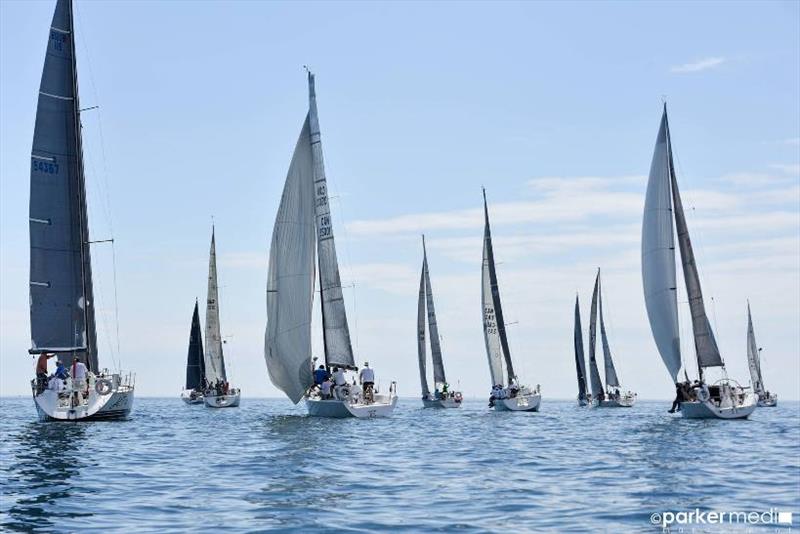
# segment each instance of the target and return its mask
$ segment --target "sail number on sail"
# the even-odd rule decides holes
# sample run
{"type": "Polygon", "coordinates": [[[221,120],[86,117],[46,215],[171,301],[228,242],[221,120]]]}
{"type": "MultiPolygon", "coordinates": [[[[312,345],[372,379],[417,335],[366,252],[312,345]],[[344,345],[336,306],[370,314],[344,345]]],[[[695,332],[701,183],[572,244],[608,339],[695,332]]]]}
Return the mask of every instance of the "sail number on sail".
{"type": "Polygon", "coordinates": [[[494,307],[490,306],[484,306],[484,322],[486,326],[486,333],[493,334],[497,333],[497,327],[495,314],[494,307]]]}
{"type": "Polygon", "coordinates": [[[58,163],[41,161],[35,158],[32,161],[32,166],[34,171],[45,173],[54,174],[59,174],[59,167],[58,163]]]}

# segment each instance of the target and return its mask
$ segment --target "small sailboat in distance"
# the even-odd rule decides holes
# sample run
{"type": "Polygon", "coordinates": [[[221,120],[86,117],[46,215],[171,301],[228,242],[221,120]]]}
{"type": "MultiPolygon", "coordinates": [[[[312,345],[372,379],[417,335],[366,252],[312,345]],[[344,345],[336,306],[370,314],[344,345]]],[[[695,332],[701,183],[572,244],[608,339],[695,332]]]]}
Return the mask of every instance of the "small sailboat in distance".
{"type": "Polygon", "coordinates": [[[760,358],[761,350],[756,343],[750,308],[749,300],[747,304],[748,314],[747,348],[748,362],[753,390],[757,397],[757,405],[760,407],[774,407],[777,405],[778,395],[765,390],[761,369],[761,363],[760,358]]]}
{"type": "Polygon", "coordinates": [[[215,232],[212,225],[212,234],[209,259],[209,266],[205,337],[206,341],[205,362],[205,369],[208,386],[203,395],[203,399],[207,407],[217,408],[238,407],[240,402],[240,390],[230,387],[228,380],[223,351],[223,343],[221,337],[215,241],[215,232]]]}
{"type": "Polygon", "coordinates": [[[181,395],[181,399],[188,404],[203,404],[203,393],[207,382],[205,374],[205,362],[203,350],[201,327],[199,317],[199,307],[196,299],[193,313],[190,331],[187,359],[185,385],[184,390],[181,395]]]}
{"type": "Polygon", "coordinates": [[[71,0],[58,0],[50,28],[38,99],[31,159],[29,220],[30,240],[30,292],[31,354],[39,355],[37,378],[30,383],[39,419],[61,421],[126,418],[131,411],[134,398],[133,378],[100,367],[95,323],[95,308],[82,142],[73,10],[71,0]],[[55,355],[73,375],[68,377],[64,371],[47,380],[47,359],[55,355]]]}
{"type": "Polygon", "coordinates": [[[489,405],[498,411],[526,411],[535,412],[539,410],[541,399],[539,386],[532,388],[518,383],[518,378],[514,370],[509,347],[502,309],[493,251],[485,189],[483,191],[485,223],[482,270],[482,311],[484,336],[492,383],[492,389],[489,405]]]}
{"type": "Polygon", "coordinates": [[[418,356],[422,393],[422,400],[425,408],[457,408],[461,406],[462,394],[458,391],[449,391],[449,385],[446,380],[434,305],[426,252],[424,235],[422,235],[423,258],[419,289],[417,330],[418,334],[418,356]],[[425,332],[426,316],[430,335],[431,354],[433,366],[434,384],[434,394],[430,393],[427,380],[426,363],[427,358],[425,332]]]}
{"type": "MultiPolygon", "coordinates": [[[[680,410],[685,418],[712,418],[729,419],[746,418],[756,409],[756,401],[754,395],[729,379],[705,309],[698,271],[675,174],[666,105],[665,104],[654,150],[647,187],[642,228],[642,273],[645,302],[652,333],[659,352],[672,380],[679,386],[678,377],[682,364],[678,320],[674,221],[691,315],[694,343],[699,379],[695,383],[689,399],[682,399],[680,410]],[[706,382],[705,369],[721,366],[723,378],[709,386],[706,382]]],[[[685,389],[689,388],[687,372],[684,365],[685,389]]]]}
{"type": "Polygon", "coordinates": [[[594,406],[602,407],[631,407],[635,404],[636,395],[630,391],[622,391],[608,342],[603,315],[600,269],[598,267],[591,304],[590,321],[590,345],[589,350],[592,369],[592,393],[594,406]],[[599,315],[599,320],[602,348],[604,357],[605,385],[604,390],[601,382],[595,356],[596,346],[596,329],[599,315]]]}
{"type": "Polygon", "coordinates": [[[577,398],[579,406],[588,406],[591,402],[587,394],[586,373],[581,322],[580,315],[579,298],[576,293],[575,305],[574,324],[574,352],[576,367],[578,387],[578,396],[577,398]]]}
{"type": "Polygon", "coordinates": [[[341,418],[348,417],[366,418],[390,416],[397,404],[396,385],[392,381],[386,393],[379,393],[372,368],[365,365],[359,376],[360,384],[348,380],[347,372],[357,370],[351,343],[337,259],[321,143],[313,73],[308,72],[309,107],[291,160],[275,222],[270,249],[267,288],[267,322],[265,338],[265,358],[270,380],[296,404],[303,398],[310,416],[341,418]],[[315,271],[319,267],[319,292],[325,364],[315,371],[311,351],[311,332],[315,271]],[[315,375],[321,377],[315,384],[315,375]]]}

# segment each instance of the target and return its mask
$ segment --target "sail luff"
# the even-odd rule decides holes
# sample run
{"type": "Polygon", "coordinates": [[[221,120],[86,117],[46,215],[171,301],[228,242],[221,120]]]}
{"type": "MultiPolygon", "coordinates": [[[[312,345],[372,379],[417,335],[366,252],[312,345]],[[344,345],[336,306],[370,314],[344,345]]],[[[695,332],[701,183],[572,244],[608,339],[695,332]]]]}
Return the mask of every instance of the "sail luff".
{"type": "Polygon", "coordinates": [[[641,252],[643,289],[648,317],[654,340],[663,361],[673,381],[677,381],[677,377],[681,367],[681,359],[677,304],[675,252],[668,158],[667,149],[667,119],[665,106],[656,140],[648,180],[643,215],[641,252]]]}
{"type": "Polygon", "coordinates": [[[317,109],[315,90],[315,77],[310,71],[308,75],[309,91],[309,118],[311,151],[314,181],[318,256],[320,275],[320,285],[323,321],[325,353],[327,364],[351,368],[355,366],[341,283],[332,225],[317,109]]]}
{"type": "Polygon", "coordinates": [[[213,226],[209,258],[209,267],[205,333],[206,343],[205,355],[207,379],[213,384],[218,379],[227,382],[220,329],[217,271],[215,244],[215,232],[213,226]]]}
{"type": "Polygon", "coordinates": [[[307,390],[313,383],[311,356],[311,332],[316,264],[316,253],[313,169],[311,151],[309,118],[306,114],[287,174],[271,238],[266,299],[267,303],[267,322],[264,352],[270,381],[280,389],[295,403],[299,402],[307,390]]]}
{"type": "Polygon", "coordinates": [[[603,387],[596,360],[596,333],[599,286],[599,276],[595,282],[591,303],[590,313],[589,342],[589,351],[590,373],[592,395],[595,399],[603,392],[603,387]]]}
{"type": "Polygon", "coordinates": [[[587,396],[586,373],[581,321],[580,317],[579,300],[576,294],[575,307],[574,330],[574,339],[575,357],[577,377],[578,387],[578,400],[586,400],[587,396]]]}
{"type": "Polygon", "coordinates": [[[79,112],[80,108],[74,35],[72,4],[69,0],[58,0],[52,20],[40,86],[31,156],[29,220],[30,238],[30,295],[31,353],[60,352],[62,361],[69,365],[75,355],[84,354],[89,370],[99,371],[97,348],[88,225],[79,112]]]}
{"type": "Polygon", "coordinates": [[[185,389],[201,389],[203,385],[204,372],[202,336],[199,315],[199,306],[196,300],[194,308],[190,330],[189,343],[187,355],[187,359],[185,389]]]}
{"type": "Polygon", "coordinates": [[[698,365],[702,372],[702,368],[718,366],[724,366],[712,329],[705,310],[697,265],[681,200],[674,168],[668,121],[665,110],[665,122],[669,172],[672,194],[676,230],[690,310],[698,365]]]}
{"type": "Polygon", "coordinates": [[[756,343],[749,301],[747,304],[748,320],[747,345],[748,365],[751,377],[752,384],[754,392],[758,395],[763,395],[765,391],[760,365],[760,354],[756,343]]]}
{"type": "Polygon", "coordinates": [[[601,337],[601,342],[604,356],[605,378],[606,387],[620,387],[619,381],[613,361],[607,337],[604,321],[602,298],[602,286],[600,278],[600,270],[598,269],[597,279],[598,287],[598,299],[599,317],[601,337]]]}
{"type": "Polygon", "coordinates": [[[426,362],[427,356],[425,333],[426,309],[425,264],[423,259],[423,264],[421,269],[420,278],[418,304],[417,329],[418,347],[418,359],[421,385],[422,395],[426,399],[430,393],[427,378],[426,362]]]}
{"type": "Polygon", "coordinates": [[[427,257],[425,249],[424,236],[423,239],[423,270],[425,282],[428,328],[430,335],[431,352],[433,365],[434,383],[435,386],[446,383],[445,373],[435,311],[427,257]]]}

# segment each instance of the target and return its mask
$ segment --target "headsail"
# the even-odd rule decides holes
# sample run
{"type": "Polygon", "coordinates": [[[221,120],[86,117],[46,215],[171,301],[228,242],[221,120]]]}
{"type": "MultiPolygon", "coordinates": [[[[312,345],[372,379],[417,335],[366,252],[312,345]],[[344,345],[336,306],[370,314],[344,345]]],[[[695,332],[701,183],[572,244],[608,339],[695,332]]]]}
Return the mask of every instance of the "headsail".
{"type": "Polygon", "coordinates": [[[591,301],[590,316],[589,355],[590,373],[592,396],[596,399],[603,391],[603,387],[596,360],[596,335],[597,313],[598,308],[599,278],[597,278],[595,284],[591,301]]]}
{"type": "Polygon", "coordinates": [[[209,382],[214,383],[218,379],[227,382],[220,329],[217,274],[215,244],[215,233],[212,226],[212,236],[210,250],[207,300],[205,333],[206,345],[205,357],[206,363],[206,375],[209,382]]]}
{"type": "Polygon", "coordinates": [[[332,226],[317,110],[314,81],[314,76],[310,71],[308,75],[309,91],[309,119],[311,154],[314,182],[315,206],[321,301],[322,307],[324,344],[327,364],[354,368],[355,366],[345,308],[332,226]]]}
{"type": "Polygon", "coordinates": [[[428,329],[430,334],[430,339],[434,378],[434,386],[444,384],[446,380],[436,317],[426,253],[424,239],[423,235],[423,271],[425,283],[427,310],[428,329]]]}
{"type": "Polygon", "coordinates": [[[422,395],[425,399],[429,396],[430,392],[427,380],[427,372],[426,365],[427,355],[425,334],[426,314],[426,298],[425,275],[425,262],[423,259],[423,264],[421,270],[418,303],[417,331],[418,339],[418,358],[422,395]]]}
{"type": "Polygon", "coordinates": [[[485,225],[482,274],[483,274],[482,295],[484,333],[487,353],[493,385],[502,385],[506,382],[503,377],[502,366],[505,361],[509,385],[515,377],[506,335],[494,260],[485,189],[483,193],[484,199],[485,225]]]}
{"type": "Polygon", "coordinates": [[[677,376],[681,366],[680,342],[678,324],[675,251],[670,191],[670,159],[668,155],[668,133],[666,107],[665,107],[653,154],[646,194],[642,231],[642,275],[645,301],[652,333],[662,359],[673,380],[677,382],[677,376]]]}
{"type": "Polygon", "coordinates": [[[619,380],[617,376],[609,346],[604,322],[602,300],[602,291],[600,279],[600,270],[598,269],[597,277],[598,297],[599,316],[601,336],[601,340],[604,357],[605,377],[605,382],[607,387],[620,387],[619,380]]]}
{"type": "Polygon", "coordinates": [[[199,311],[198,302],[196,301],[193,313],[190,332],[187,359],[185,389],[201,389],[203,385],[203,380],[205,377],[205,366],[201,333],[201,327],[199,317],[199,311]]]}
{"type": "Polygon", "coordinates": [[[587,398],[586,377],[585,360],[582,335],[582,331],[579,307],[579,300],[576,294],[575,307],[574,332],[574,342],[576,366],[578,386],[578,400],[584,400],[587,398]]]}
{"type": "Polygon", "coordinates": [[[80,121],[79,112],[80,108],[76,65],[72,3],[68,0],[58,0],[52,21],[39,91],[31,160],[29,220],[30,242],[30,309],[32,353],[62,352],[61,358],[68,367],[74,354],[85,354],[87,366],[93,371],[99,371],[96,337],[94,306],[80,121]]]}
{"type": "Polygon", "coordinates": [[[747,348],[748,364],[750,372],[753,390],[758,396],[763,395],[765,391],[760,364],[760,354],[756,343],[750,309],[749,300],[748,303],[748,320],[747,343],[747,348]]]}
{"type": "Polygon", "coordinates": [[[309,386],[313,384],[311,365],[311,328],[314,290],[315,258],[314,188],[309,119],[307,115],[302,127],[289,168],[276,218],[271,241],[267,289],[267,325],[265,339],[265,356],[270,380],[295,403],[299,402],[309,386]]]}
{"type": "Polygon", "coordinates": [[[702,377],[702,368],[724,365],[705,310],[697,266],[690,238],[673,165],[671,141],[665,107],[664,118],[664,125],[666,129],[666,135],[669,173],[672,190],[673,204],[677,235],[691,315],[698,365],[702,377]]]}

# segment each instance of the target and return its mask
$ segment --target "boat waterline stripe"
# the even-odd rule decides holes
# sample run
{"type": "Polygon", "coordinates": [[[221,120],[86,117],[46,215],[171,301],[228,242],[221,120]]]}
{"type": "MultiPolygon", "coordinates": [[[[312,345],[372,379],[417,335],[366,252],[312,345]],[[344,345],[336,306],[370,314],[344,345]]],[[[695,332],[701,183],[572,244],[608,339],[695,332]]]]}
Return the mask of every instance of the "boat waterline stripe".
{"type": "Polygon", "coordinates": [[[45,156],[41,156],[33,154],[31,156],[32,158],[47,161],[54,162],[56,161],[55,157],[45,156]]]}
{"type": "Polygon", "coordinates": [[[34,222],[49,225],[53,224],[52,223],[50,219],[44,219],[32,218],[33,217],[29,218],[30,222],[34,222]]]}
{"type": "Polygon", "coordinates": [[[48,288],[52,285],[48,282],[42,282],[30,281],[30,285],[35,286],[44,287],[48,287],[48,288]]]}
{"type": "Polygon", "coordinates": [[[52,26],[51,25],[51,30],[64,34],[70,34],[71,32],[72,31],[66,30],[52,26]]]}
{"type": "Polygon", "coordinates": [[[52,94],[41,91],[40,90],[39,94],[42,95],[57,99],[70,101],[73,100],[73,97],[69,97],[57,95],[52,94]]]}

